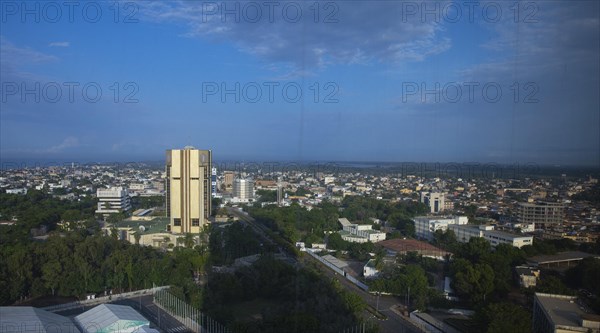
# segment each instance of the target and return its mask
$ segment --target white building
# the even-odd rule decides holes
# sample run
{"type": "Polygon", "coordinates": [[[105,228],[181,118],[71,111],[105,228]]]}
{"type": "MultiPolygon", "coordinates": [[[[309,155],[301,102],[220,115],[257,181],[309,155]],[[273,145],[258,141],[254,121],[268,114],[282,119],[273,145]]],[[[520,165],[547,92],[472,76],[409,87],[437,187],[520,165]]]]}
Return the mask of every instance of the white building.
{"type": "Polygon", "coordinates": [[[243,179],[239,178],[234,181],[233,186],[233,196],[238,199],[245,200],[254,199],[254,181],[249,179],[243,179]]]}
{"type": "Polygon", "coordinates": [[[122,187],[114,187],[116,188],[102,189],[98,189],[97,192],[98,204],[97,208],[96,213],[101,214],[106,214],[117,213],[131,209],[129,193],[128,193],[127,189],[123,189],[122,187]]]}
{"type": "Polygon", "coordinates": [[[508,244],[512,246],[520,248],[523,246],[533,244],[533,237],[531,236],[518,235],[500,231],[496,231],[493,226],[485,225],[449,225],[448,229],[454,232],[458,241],[465,243],[469,242],[470,238],[475,237],[485,238],[494,247],[500,244],[508,244]]]}
{"type": "Polygon", "coordinates": [[[526,233],[531,233],[535,231],[535,224],[533,223],[513,223],[509,225],[511,229],[520,229],[521,232],[526,233]]]}
{"type": "Polygon", "coordinates": [[[8,194],[19,194],[23,195],[27,194],[28,191],[27,188],[17,188],[15,189],[7,189],[6,192],[8,194]]]}
{"type": "Polygon", "coordinates": [[[456,238],[459,242],[468,243],[471,237],[479,237],[479,238],[483,237],[483,230],[487,229],[489,230],[493,230],[493,226],[487,226],[483,225],[479,226],[473,225],[448,225],[448,229],[453,231],[456,236],[456,238]]]}
{"type": "Polygon", "coordinates": [[[351,242],[364,243],[369,241],[373,242],[377,242],[385,240],[386,234],[382,232],[377,230],[373,230],[371,225],[362,225],[351,223],[345,218],[339,218],[338,221],[342,226],[342,230],[340,233],[342,239],[351,242]]]}
{"type": "Polygon", "coordinates": [[[142,191],[149,187],[149,186],[142,183],[131,183],[128,188],[132,191],[142,191]]]}
{"type": "Polygon", "coordinates": [[[485,230],[484,233],[484,238],[490,242],[493,247],[499,244],[508,244],[513,246],[519,248],[526,245],[533,245],[533,236],[525,236],[513,234],[501,231],[491,230],[485,230]]]}
{"type": "Polygon", "coordinates": [[[457,216],[453,217],[415,217],[413,221],[415,225],[415,230],[417,238],[427,239],[428,241],[432,241],[437,230],[441,230],[443,233],[447,230],[449,225],[453,224],[458,225],[464,225],[468,223],[468,217],[464,216],[457,216]]]}
{"type": "Polygon", "coordinates": [[[375,267],[375,261],[374,259],[370,259],[364,266],[363,269],[363,276],[366,278],[370,278],[375,277],[379,274],[379,270],[375,267]]]}
{"type": "Polygon", "coordinates": [[[420,196],[421,202],[427,204],[430,209],[430,213],[439,213],[445,209],[445,194],[438,192],[421,192],[420,196]]]}

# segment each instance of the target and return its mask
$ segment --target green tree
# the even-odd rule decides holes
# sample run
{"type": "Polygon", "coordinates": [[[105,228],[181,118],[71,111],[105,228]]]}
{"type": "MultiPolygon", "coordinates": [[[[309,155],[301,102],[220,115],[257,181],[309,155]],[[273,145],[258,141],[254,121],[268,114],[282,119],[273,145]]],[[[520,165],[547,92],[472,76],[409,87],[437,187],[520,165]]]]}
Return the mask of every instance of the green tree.
{"type": "Polygon", "coordinates": [[[327,240],[327,246],[329,249],[338,250],[344,250],[347,248],[347,244],[342,238],[340,234],[336,232],[329,234],[327,240]]]}
{"type": "Polygon", "coordinates": [[[513,332],[526,333],[531,332],[531,314],[521,307],[511,303],[505,302],[500,303],[492,303],[478,311],[477,310],[476,317],[483,327],[487,327],[487,333],[500,333],[513,332]]]}
{"type": "Polygon", "coordinates": [[[469,300],[474,303],[485,301],[487,295],[488,295],[494,290],[494,271],[488,264],[472,264],[467,260],[458,258],[451,265],[451,270],[453,278],[452,285],[458,295],[469,300]]]}

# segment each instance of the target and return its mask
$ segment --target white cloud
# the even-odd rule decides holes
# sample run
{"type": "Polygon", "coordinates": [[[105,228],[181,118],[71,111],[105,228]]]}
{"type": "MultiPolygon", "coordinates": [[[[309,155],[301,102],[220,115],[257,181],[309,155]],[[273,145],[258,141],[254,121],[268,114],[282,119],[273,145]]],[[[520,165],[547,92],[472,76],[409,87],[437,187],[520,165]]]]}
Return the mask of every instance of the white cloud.
{"type": "Polygon", "coordinates": [[[156,22],[169,22],[187,26],[187,31],[182,35],[193,38],[203,38],[219,42],[228,41],[237,46],[239,50],[254,55],[267,62],[286,63],[296,68],[290,72],[299,72],[321,68],[334,64],[348,64],[382,62],[397,64],[424,60],[429,57],[447,51],[451,46],[451,40],[442,36],[443,32],[439,23],[423,21],[419,16],[407,17],[402,16],[402,2],[392,1],[380,1],[375,4],[368,1],[358,1],[318,2],[319,14],[316,19],[314,2],[278,2],[270,18],[268,8],[260,2],[252,3],[261,7],[261,15],[257,22],[251,22],[256,15],[251,8],[244,10],[247,3],[237,2],[149,1],[139,2],[143,18],[156,22]],[[302,14],[298,23],[289,23],[294,10],[289,10],[287,17],[282,9],[289,3],[302,7],[302,14]],[[240,5],[238,21],[234,15],[211,14],[210,9],[222,13],[222,5],[231,9],[240,5]],[[325,23],[328,17],[338,22],[325,23]],[[215,4],[217,8],[208,8],[207,4],[215,4]]]}
{"type": "Polygon", "coordinates": [[[70,136],[70,137],[65,138],[62,143],[59,144],[42,151],[42,152],[49,153],[59,153],[71,148],[79,147],[80,145],[79,140],[75,137],[70,136]]]}
{"type": "Polygon", "coordinates": [[[13,80],[17,81],[24,80],[29,80],[40,81],[41,79],[38,75],[22,70],[23,65],[38,64],[43,64],[55,62],[59,59],[54,56],[37,51],[29,47],[18,46],[0,35],[0,70],[3,81],[9,81],[13,80]]]}
{"type": "Polygon", "coordinates": [[[28,47],[20,47],[15,45],[4,37],[0,36],[0,56],[1,65],[21,63],[21,64],[28,63],[43,63],[47,62],[56,61],[57,57],[40,52],[32,49],[28,47]]]}

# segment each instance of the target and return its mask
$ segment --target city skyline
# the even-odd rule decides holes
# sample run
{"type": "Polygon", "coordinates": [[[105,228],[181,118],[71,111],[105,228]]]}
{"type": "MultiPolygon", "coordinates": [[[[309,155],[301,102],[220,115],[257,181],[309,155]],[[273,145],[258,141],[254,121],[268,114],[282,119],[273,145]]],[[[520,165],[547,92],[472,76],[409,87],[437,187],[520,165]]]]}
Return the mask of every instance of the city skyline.
{"type": "Polygon", "coordinates": [[[598,2],[532,2],[513,7],[504,3],[481,3],[470,17],[465,2],[450,7],[433,2],[321,2],[316,7],[298,2],[280,3],[270,16],[262,3],[228,2],[229,8],[213,2],[133,2],[83,4],[72,11],[57,2],[62,15],[54,15],[56,7],[3,1],[1,45],[2,99],[0,150],[2,160],[55,160],[100,161],[153,160],[169,147],[210,146],[223,159],[240,160],[490,162],[600,166],[599,42],[598,2]],[[200,123],[212,124],[203,131],[195,130],[200,123]]]}

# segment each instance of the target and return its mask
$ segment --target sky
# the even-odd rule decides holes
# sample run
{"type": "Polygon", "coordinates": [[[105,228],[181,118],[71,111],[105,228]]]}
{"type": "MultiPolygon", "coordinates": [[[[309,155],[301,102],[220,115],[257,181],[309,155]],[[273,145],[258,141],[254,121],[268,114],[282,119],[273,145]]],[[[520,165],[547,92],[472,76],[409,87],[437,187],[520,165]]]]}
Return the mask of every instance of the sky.
{"type": "Polygon", "coordinates": [[[201,149],[212,149],[215,160],[384,161],[527,163],[600,166],[600,1],[425,1],[218,1],[123,1],[27,2],[2,0],[0,10],[0,159],[5,160],[131,161],[164,159],[165,150],[191,145],[201,149]]]}

